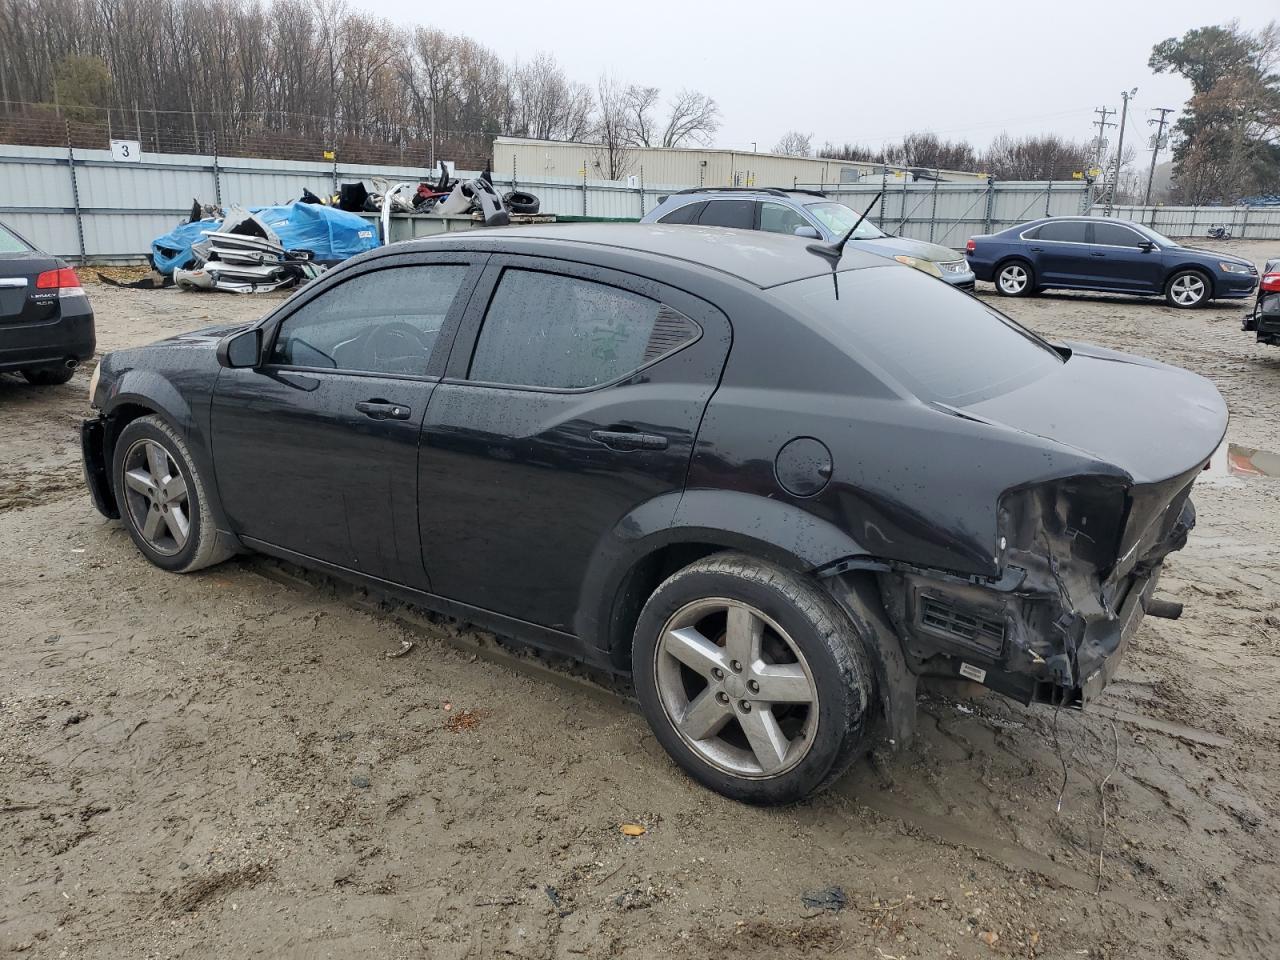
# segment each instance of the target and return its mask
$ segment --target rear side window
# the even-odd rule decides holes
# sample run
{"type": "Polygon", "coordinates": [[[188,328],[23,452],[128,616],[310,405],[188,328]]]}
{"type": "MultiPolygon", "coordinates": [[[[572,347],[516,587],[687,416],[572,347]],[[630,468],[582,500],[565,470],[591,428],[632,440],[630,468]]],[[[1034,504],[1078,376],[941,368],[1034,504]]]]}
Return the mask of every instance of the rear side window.
{"type": "Polygon", "coordinates": [[[469,370],[469,379],[480,382],[564,389],[588,388],[612,382],[696,339],[699,329],[690,319],[657,301],[607,284],[557,274],[511,268],[504,270],[486,312],[469,370]]]}
{"type": "Polygon", "coordinates": [[[750,200],[714,200],[707,203],[698,220],[699,225],[727,227],[743,229],[754,229],[754,202],[750,200]]]}
{"type": "Polygon", "coordinates": [[[1146,240],[1130,228],[1118,224],[1097,222],[1093,224],[1093,242],[1097,244],[1114,246],[1135,247],[1146,240]]]}
{"type": "Polygon", "coordinates": [[[31,249],[28,245],[0,224],[0,253],[22,253],[29,252],[31,249]]]}
{"type": "Polygon", "coordinates": [[[775,287],[774,294],[848,356],[877,366],[922,400],[959,406],[1007,392],[1054,371],[1064,360],[1053,348],[979,301],[917,271],[885,266],[845,271],[838,275],[839,300],[830,276],[824,275],[775,287]]]}
{"type": "Polygon", "coordinates": [[[702,210],[707,205],[705,201],[689,203],[677,209],[671,213],[661,218],[658,222],[665,224],[694,224],[698,222],[698,217],[702,210]]]}
{"type": "Polygon", "coordinates": [[[394,267],[362,274],[325,291],[287,317],[281,325],[271,353],[271,364],[418,376],[425,375],[435,341],[469,268],[463,265],[440,265],[394,267]]]}
{"type": "Polygon", "coordinates": [[[1087,242],[1087,224],[1080,221],[1063,221],[1044,223],[1039,229],[1035,239],[1046,241],[1081,243],[1087,242]]]}

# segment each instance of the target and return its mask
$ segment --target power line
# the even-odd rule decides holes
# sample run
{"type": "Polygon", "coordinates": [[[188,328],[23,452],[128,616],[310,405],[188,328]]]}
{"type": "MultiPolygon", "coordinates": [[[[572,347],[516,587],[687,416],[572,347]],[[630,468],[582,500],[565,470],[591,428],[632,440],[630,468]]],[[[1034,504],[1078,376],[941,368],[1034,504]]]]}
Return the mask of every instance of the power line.
{"type": "Polygon", "coordinates": [[[1157,123],[1158,127],[1153,144],[1151,163],[1144,201],[1144,206],[1150,205],[1150,200],[1153,180],[1159,151],[1163,142],[1164,130],[1167,123],[1167,115],[1176,111],[1172,108],[1154,108],[1160,112],[1159,119],[1148,119],[1147,124],[1157,123]]]}

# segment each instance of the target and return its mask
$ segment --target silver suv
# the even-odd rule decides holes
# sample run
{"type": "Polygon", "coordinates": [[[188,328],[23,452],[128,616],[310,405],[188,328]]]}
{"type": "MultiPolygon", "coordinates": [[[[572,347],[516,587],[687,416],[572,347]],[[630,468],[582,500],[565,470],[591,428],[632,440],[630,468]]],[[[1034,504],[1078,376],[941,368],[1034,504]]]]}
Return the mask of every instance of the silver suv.
{"type": "MultiPolygon", "coordinates": [[[[693,188],[668,195],[642,219],[642,223],[685,224],[726,227],[789,234],[834,243],[848,233],[860,216],[859,212],[816,191],[763,188],[693,188]]],[[[912,266],[964,290],[974,289],[975,276],[964,257],[941,245],[886,234],[865,218],[851,238],[858,248],[912,266]]]]}

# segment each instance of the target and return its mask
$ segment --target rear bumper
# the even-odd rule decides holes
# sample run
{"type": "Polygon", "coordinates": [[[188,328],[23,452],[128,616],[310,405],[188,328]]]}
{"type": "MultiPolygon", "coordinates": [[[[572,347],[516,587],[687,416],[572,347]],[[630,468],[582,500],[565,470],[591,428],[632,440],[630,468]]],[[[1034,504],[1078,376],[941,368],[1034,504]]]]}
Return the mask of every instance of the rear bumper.
{"type": "Polygon", "coordinates": [[[1159,578],[1158,569],[1142,581],[1133,584],[1114,621],[1098,625],[1089,641],[1091,648],[1102,656],[1092,659],[1092,671],[1084,675],[1077,695],[1080,705],[1086,704],[1097,698],[1116,672],[1133,636],[1144,618],[1146,605],[1153,595],[1159,578]]]}
{"type": "Polygon", "coordinates": [[[110,482],[105,456],[106,422],[102,417],[81,421],[81,443],[83,476],[95,508],[102,514],[111,519],[118,519],[120,514],[110,482]]]}
{"type": "Polygon", "coordinates": [[[69,360],[82,361],[93,358],[96,342],[93,311],[84,297],[62,300],[60,317],[51,321],[32,323],[0,323],[0,371],[17,370],[62,364],[69,360]]]}

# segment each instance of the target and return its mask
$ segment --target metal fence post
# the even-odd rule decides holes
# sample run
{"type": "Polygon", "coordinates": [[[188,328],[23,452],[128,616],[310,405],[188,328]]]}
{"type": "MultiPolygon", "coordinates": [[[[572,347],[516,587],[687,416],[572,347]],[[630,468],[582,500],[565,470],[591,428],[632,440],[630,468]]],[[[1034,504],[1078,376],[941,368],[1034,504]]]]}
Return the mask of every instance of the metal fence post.
{"type": "Polygon", "coordinates": [[[214,182],[215,202],[218,207],[222,207],[222,198],[220,180],[220,175],[217,132],[215,131],[211,134],[212,144],[213,178],[214,182]]]}
{"type": "Polygon", "coordinates": [[[512,175],[511,179],[512,189],[514,191],[518,190],[517,163],[517,154],[513,152],[512,159],[512,175]]]}
{"type": "Polygon", "coordinates": [[[1247,239],[1247,233],[1250,208],[1247,204],[1243,208],[1243,216],[1240,231],[1239,239],[1247,239]]]}
{"type": "Polygon", "coordinates": [[[994,175],[988,174],[987,181],[987,190],[985,216],[985,233],[990,234],[992,230],[993,220],[993,213],[995,189],[995,179],[994,175]]]}
{"type": "MultiPolygon", "coordinates": [[[[885,205],[883,201],[878,205],[877,226],[883,230],[885,215],[885,205]]],[[[886,164],[882,164],[882,179],[881,190],[882,198],[885,194],[887,189],[887,178],[888,168],[886,164]]]]}
{"type": "Polygon", "coordinates": [[[588,202],[587,187],[587,168],[585,162],[582,171],[582,216],[587,217],[588,202]]]}
{"type": "Polygon", "coordinates": [[[64,120],[69,170],[71,183],[74,215],[75,216],[80,256],[80,261],[83,265],[87,258],[84,229],[75,166],[74,150],[70,132],[69,121],[64,120]]]}
{"type": "Polygon", "coordinates": [[[901,197],[901,208],[900,210],[901,218],[898,230],[900,235],[905,227],[908,213],[907,209],[908,183],[906,174],[903,171],[903,187],[901,197]]]}
{"type": "Polygon", "coordinates": [[[1050,203],[1051,205],[1051,195],[1054,180],[1050,179],[1047,184],[1046,191],[1045,214],[1046,217],[1051,216],[1050,203]]]}
{"type": "Polygon", "coordinates": [[[940,177],[940,169],[935,169],[935,173],[933,185],[929,237],[930,242],[934,241],[936,219],[938,192],[940,177]]]}
{"type": "Polygon", "coordinates": [[[645,214],[645,199],[644,176],[644,169],[642,164],[639,168],[639,185],[640,213],[641,219],[645,214]]]}

